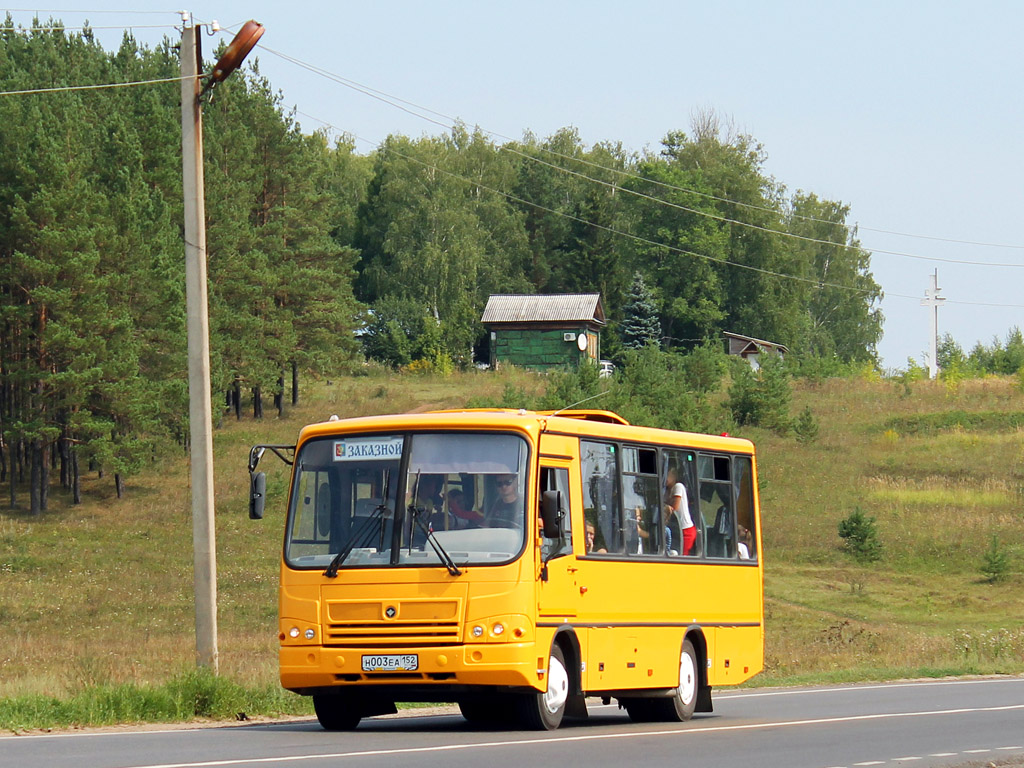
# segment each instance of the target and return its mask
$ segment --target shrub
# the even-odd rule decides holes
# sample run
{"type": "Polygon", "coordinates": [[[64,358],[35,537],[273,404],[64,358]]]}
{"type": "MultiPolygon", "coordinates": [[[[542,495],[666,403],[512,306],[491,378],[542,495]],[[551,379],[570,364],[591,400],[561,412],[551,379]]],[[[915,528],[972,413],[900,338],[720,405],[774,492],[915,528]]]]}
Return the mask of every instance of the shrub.
{"type": "Polygon", "coordinates": [[[819,432],[819,425],[809,407],[805,407],[798,417],[793,422],[792,428],[798,440],[804,443],[811,443],[816,440],[819,432]]]}
{"type": "Polygon", "coordinates": [[[761,355],[761,367],[755,372],[744,362],[737,363],[734,369],[734,378],[725,404],[732,414],[737,424],[765,427],[781,433],[787,432],[790,427],[789,418],[789,406],[791,397],[790,386],[784,362],[774,354],[761,355]]]}
{"type": "Polygon", "coordinates": [[[980,569],[989,584],[994,584],[1006,578],[1010,565],[1008,553],[1001,546],[998,537],[993,534],[989,547],[984,554],[982,565],[980,569]]]}
{"type": "Polygon", "coordinates": [[[623,356],[623,364],[611,384],[611,393],[608,399],[596,401],[600,407],[615,411],[632,423],[664,428],[703,432],[719,432],[726,426],[724,418],[712,419],[710,404],[702,388],[716,377],[714,360],[711,353],[698,353],[699,360],[669,352],[662,352],[652,344],[641,350],[627,350],[623,356]],[[691,373],[700,380],[697,384],[690,377],[691,373]],[[694,368],[687,366],[692,359],[694,368]]]}
{"type": "Polygon", "coordinates": [[[838,529],[838,535],[843,540],[842,549],[859,562],[867,564],[880,560],[882,555],[882,545],[878,535],[875,518],[865,515],[859,507],[853,510],[845,519],[839,522],[838,529]]]}

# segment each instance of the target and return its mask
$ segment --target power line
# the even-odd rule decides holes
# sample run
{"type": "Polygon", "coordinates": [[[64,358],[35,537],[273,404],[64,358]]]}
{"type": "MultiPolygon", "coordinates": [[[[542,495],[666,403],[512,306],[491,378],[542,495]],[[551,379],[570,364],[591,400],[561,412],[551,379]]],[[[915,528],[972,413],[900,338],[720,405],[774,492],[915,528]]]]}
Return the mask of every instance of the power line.
{"type": "MultiPolygon", "coordinates": [[[[387,151],[410,161],[502,196],[509,200],[569,219],[613,234],[674,252],[775,277],[865,294],[873,291],[781,273],[710,256],[655,241],[558,211],[487,186],[388,148],[387,151]]],[[[767,232],[831,246],[847,247],[843,244],[805,237],[739,221],[679,205],[549,163],[514,149],[508,149],[512,153],[575,176],[667,206],[728,223],[749,227],[767,232]]],[[[448,130],[452,127],[389,101],[388,95],[371,88],[364,87],[335,74],[266,47],[265,50],[310,71],[344,85],[448,130]]],[[[0,96],[37,94],[54,92],[103,89],[181,81],[182,76],[134,82],[59,87],[0,92],[0,96]]],[[[1024,267],[1020,264],[989,263],[926,257],[905,253],[874,249],[875,252],[921,259],[980,266],[1024,267]]],[[[950,299],[949,303],[976,306],[1019,308],[1024,305],[956,301],[950,299]]],[[[337,131],[335,126],[307,113],[300,113],[337,131]]],[[[589,163],[578,158],[569,158],[617,173],[624,173],[616,169],[589,163]]],[[[894,297],[918,300],[919,297],[893,293],[886,293],[894,297]]],[[[410,102],[404,102],[415,108],[424,109],[410,102]]],[[[355,136],[361,141],[376,145],[368,140],[355,136]]],[[[443,117],[447,116],[430,110],[426,110],[443,117]]],[[[673,187],[681,191],[689,191],[682,188],[673,187]]],[[[714,198],[728,202],[725,198],[714,198]]]]}
{"type": "MultiPolygon", "coordinates": [[[[762,268],[718,258],[659,242],[584,219],[571,214],[556,210],[489,186],[436,166],[400,152],[389,147],[385,147],[381,150],[390,153],[421,166],[502,196],[509,200],[623,237],[681,254],[690,256],[721,264],[767,275],[811,284],[821,287],[830,287],[865,294],[873,293],[871,289],[858,288],[776,272],[762,268]]],[[[296,109],[297,113],[321,123],[340,133],[344,133],[328,122],[296,109]]],[[[355,134],[350,134],[359,140],[370,144],[374,143],[355,134]]],[[[905,298],[919,298],[905,295],[905,298]]]]}
{"type": "Polygon", "coordinates": [[[171,24],[158,24],[154,25],[121,25],[99,26],[84,26],[32,27],[5,28],[0,25],[0,31],[8,30],[18,32],[50,32],[59,31],[63,32],[72,31],[117,30],[152,29],[175,29],[176,27],[171,24]]]}
{"type": "MultiPolygon", "coordinates": [[[[811,284],[821,288],[828,287],[863,294],[874,293],[871,289],[860,288],[782,273],[718,258],[659,242],[584,219],[571,214],[556,210],[489,186],[410,156],[389,147],[382,147],[373,141],[343,130],[323,119],[297,109],[296,114],[314,120],[341,135],[349,136],[421,166],[499,195],[509,200],[629,239],[684,255],[691,256],[716,263],[780,278],[811,284]]],[[[1005,304],[949,300],[947,304],[1004,308],[1024,308],[1024,304],[1005,304]]],[[[883,291],[879,291],[878,301],[891,297],[919,301],[919,296],[883,291]]]]}
{"type": "Polygon", "coordinates": [[[72,9],[57,9],[35,8],[30,9],[20,8],[4,8],[3,10],[9,13],[21,12],[37,14],[44,13],[53,14],[58,13],[81,14],[108,14],[131,15],[162,15],[171,14],[180,16],[181,10],[120,10],[116,9],[94,10],[72,9]]]}
{"type": "MultiPolygon", "coordinates": [[[[361,85],[329,71],[310,64],[265,46],[261,46],[261,49],[311,72],[401,110],[413,116],[443,128],[447,131],[451,130],[452,124],[438,121],[417,113],[412,109],[403,106],[395,101],[407,104],[411,107],[424,110],[448,119],[447,116],[388,95],[366,86],[361,85]]],[[[319,119],[311,116],[315,120],[319,119]]]]}
{"type": "MultiPolygon", "coordinates": [[[[805,236],[743,221],[681,205],[609,182],[591,177],[536,158],[532,158],[526,153],[507,147],[500,148],[522,157],[531,159],[541,164],[613,189],[689,213],[722,222],[811,243],[837,247],[852,247],[845,244],[805,236]]],[[[923,256],[909,253],[871,248],[870,252],[923,260],[959,264],[968,264],[978,266],[988,266],[1024,268],[1024,263],[1020,264],[995,262],[982,262],[923,256]]]]}
{"type": "MultiPolygon", "coordinates": [[[[413,116],[449,130],[459,119],[349,79],[277,51],[264,47],[270,53],[344,86],[401,110],[413,116]],[[414,110],[431,113],[448,121],[444,123],[419,113],[414,110]]],[[[775,209],[730,199],[648,178],[625,170],[601,165],[585,159],[562,154],[544,147],[537,147],[540,151],[622,176],[646,182],[661,187],[753,210],[777,214],[775,209]]],[[[857,225],[850,225],[793,213],[792,218],[842,227],[850,235],[855,230],[964,245],[1024,250],[1024,245],[994,243],[916,234],[857,225]]],[[[871,252],[929,261],[982,266],[1023,268],[1024,264],[948,259],[866,247],[871,252]]],[[[716,218],[721,221],[771,232],[784,236],[829,245],[840,245],[836,243],[766,228],[740,221],[717,216],[700,210],[683,208],[698,215],[716,218]]],[[[592,181],[612,186],[608,183],[554,164],[544,163],[555,169],[592,181]]],[[[497,132],[482,128],[485,133],[512,142],[516,140],[497,132]]],[[[653,196],[645,196],[654,201],[674,207],[672,203],[653,196]]],[[[519,153],[526,159],[545,163],[527,153],[519,153]]],[[[614,184],[616,189],[629,190],[614,184]]]]}
{"type": "Polygon", "coordinates": [[[67,86],[9,91],[0,91],[0,96],[6,96],[36,94],[59,92],[120,88],[159,83],[178,82],[187,78],[179,76],[174,77],[132,82],[73,86],[67,86]]]}

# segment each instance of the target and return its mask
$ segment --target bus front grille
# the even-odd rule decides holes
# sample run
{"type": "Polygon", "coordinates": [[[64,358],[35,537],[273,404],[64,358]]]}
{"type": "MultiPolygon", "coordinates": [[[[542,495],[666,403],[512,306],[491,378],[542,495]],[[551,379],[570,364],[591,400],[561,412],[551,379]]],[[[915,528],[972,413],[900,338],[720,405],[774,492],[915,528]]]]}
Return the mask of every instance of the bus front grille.
{"type": "Polygon", "coordinates": [[[399,596],[392,599],[326,599],[323,617],[324,645],[330,647],[348,648],[355,647],[391,648],[452,645],[460,642],[461,635],[462,598],[439,597],[399,596]]]}
{"type": "Polygon", "coordinates": [[[460,640],[460,628],[458,622],[412,622],[383,624],[374,622],[362,624],[351,623],[341,624],[329,624],[325,627],[324,644],[331,647],[358,647],[395,648],[421,646],[450,645],[460,640]]]}

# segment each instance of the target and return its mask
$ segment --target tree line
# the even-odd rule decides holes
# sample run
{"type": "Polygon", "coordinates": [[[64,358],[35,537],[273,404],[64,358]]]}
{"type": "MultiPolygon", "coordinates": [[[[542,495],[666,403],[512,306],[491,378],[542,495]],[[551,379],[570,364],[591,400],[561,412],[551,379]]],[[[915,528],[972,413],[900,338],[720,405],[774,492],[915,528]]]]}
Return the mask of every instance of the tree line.
{"type": "MultiPolygon", "coordinates": [[[[500,144],[460,124],[440,136],[389,136],[373,153],[358,154],[351,139],[304,133],[269,82],[253,66],[218,87],[203,108],[212,382],[224,412],[240,416],[243,402],[261,417],[265,397],[282,409],[307,373],[331,373],[363,353],[392,364],[447,370],[486,357],[480,315],[489,293],[601,291],[610,320],[605,346],[614,356],[647,342],[665,351],[690,352],[726,330],[778,341],[801,353],[849,361],[873,360],[882,322],[868,255],[846,225],[847,206],[799,192],[790,194],[764,171],[765,151],[753,138],[721,128],[714,114],[700,115],[689,133],[669,132],[659,151],[631,152],[611,141],[586,146],[573,128],[500,144]]],[[[117,489],[168,444],[188,447],[179,85],[171,82],[125,88],[0,96],[0,482],[7,482],[11,507],[27,488],[30,510],[45,510],[50,486],[58,483],[77,501],[83,468],[111,475],[117,489]]],[[[150,49],[126,35],[117,51],[104,51],[90,32],[19,31],[9,18],[0,28],[0,92],[177,77],[181,69],[172,40],[150,49]]]]}

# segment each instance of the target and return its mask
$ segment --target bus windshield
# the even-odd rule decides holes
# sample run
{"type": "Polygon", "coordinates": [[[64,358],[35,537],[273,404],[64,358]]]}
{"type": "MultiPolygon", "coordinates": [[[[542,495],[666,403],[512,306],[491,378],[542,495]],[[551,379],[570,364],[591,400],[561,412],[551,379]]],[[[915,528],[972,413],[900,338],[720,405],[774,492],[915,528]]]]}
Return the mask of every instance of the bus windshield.
{"type": "Polygon", "coordinates": [[[297,458],[285,545],[286,563],[296,568],[424,566],[444,566],[439,547],[458,566],[508,563],[521,552],[524,542],[528,447],[524,438],[504,433],[457,433],[453,432],[344,436],[314,439],[301,446],[297,458]]]}

